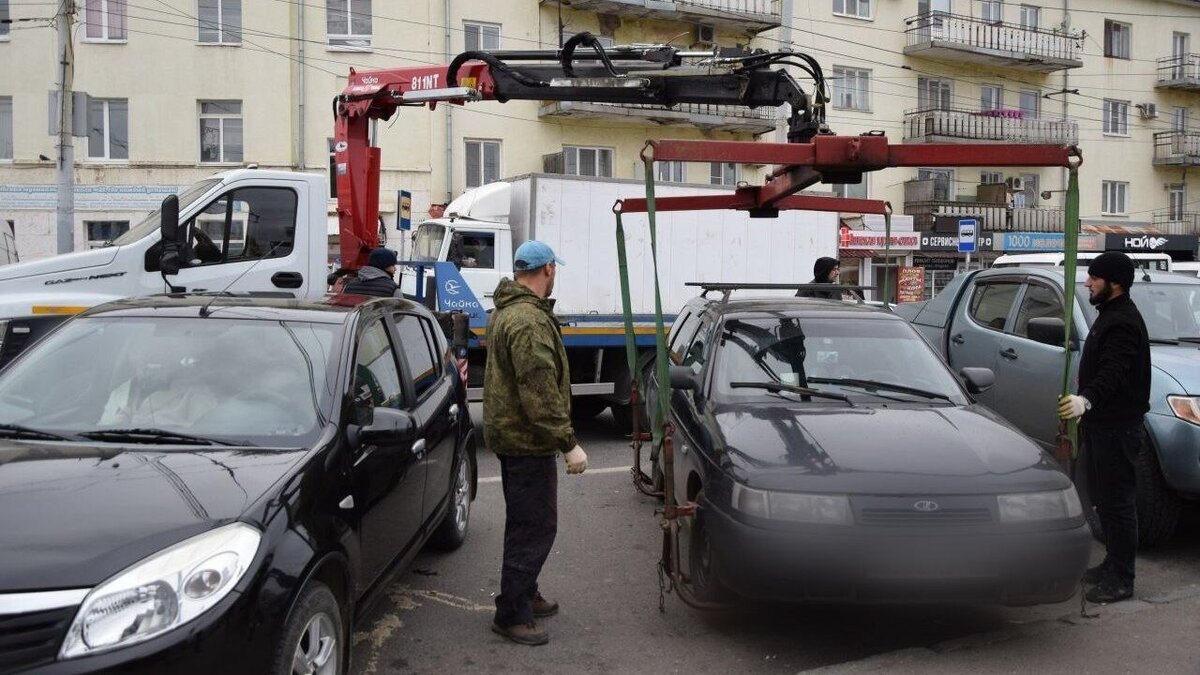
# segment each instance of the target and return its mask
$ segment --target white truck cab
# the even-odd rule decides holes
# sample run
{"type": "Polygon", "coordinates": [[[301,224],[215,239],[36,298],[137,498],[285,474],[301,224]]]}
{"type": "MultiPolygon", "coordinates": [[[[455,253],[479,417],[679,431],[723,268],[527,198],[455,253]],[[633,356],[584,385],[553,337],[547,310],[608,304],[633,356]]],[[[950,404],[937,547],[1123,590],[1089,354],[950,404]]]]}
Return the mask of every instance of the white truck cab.
{"type": "MultiPolygon", "coordinates": [[[[993,262],[992,267],[1060,267],[1065,265],[1065,255],[1061,253],[1033,253],[1031,254],[1005,254],[1000,256],[993,262]]],[[[1163,253],[1126,253],[1138,267],[1155,271],[1172,271],[1173,265],[1170,255],[1163,253]]],[[[1102,253],[1095,251],[1080,252],[1077,255],[1076,260],[1081,265],[1085,265],[1102,253]]]]}
{"type": "Polygon", "coordinates": [[[239,169],[215,175],[187,187],[178,195],[177,242],[180,253],[177,270],[162,270],[163,230],[162,208],[153,212],[108,246],[0,267],[0,364],[5,363],[30,342],[70,316],[98,304],[127,297],[178,291],[286,292],[298,298],[323,296],[326,290],[327,254],[326,177],[300,173],[239,169]]]}

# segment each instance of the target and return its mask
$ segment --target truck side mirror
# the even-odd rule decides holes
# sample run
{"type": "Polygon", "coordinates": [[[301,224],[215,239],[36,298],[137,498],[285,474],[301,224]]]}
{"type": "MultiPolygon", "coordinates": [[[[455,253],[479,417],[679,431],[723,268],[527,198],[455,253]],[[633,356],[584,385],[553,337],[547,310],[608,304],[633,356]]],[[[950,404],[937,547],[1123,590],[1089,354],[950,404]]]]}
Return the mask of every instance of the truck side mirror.
{"type": "Polygon", "coordinates": [[[1065,322],[1059,317],[1039,317],[1030,319],[1028,325],[1028,335],[1031,340],[1051,346],[1063,346],[1065,341],[1065,322]]]}
{"type": "Polygon", "coordinates": [[[959,373],[966,385],[968,392],[974,395],[980,394],[985,392],[994,386],[995,380],[995,374],[991,369],[980,367],[964,367],[959,373]]]}
{"type": "Polygon", "coordinates": [[[161,237],[160,270],[164,276],[177,274],[182,266],[182,262],[179,221],[179,204],[177,195],[170,195],[163,200],[160,212],[160,233],[161,237]]]}

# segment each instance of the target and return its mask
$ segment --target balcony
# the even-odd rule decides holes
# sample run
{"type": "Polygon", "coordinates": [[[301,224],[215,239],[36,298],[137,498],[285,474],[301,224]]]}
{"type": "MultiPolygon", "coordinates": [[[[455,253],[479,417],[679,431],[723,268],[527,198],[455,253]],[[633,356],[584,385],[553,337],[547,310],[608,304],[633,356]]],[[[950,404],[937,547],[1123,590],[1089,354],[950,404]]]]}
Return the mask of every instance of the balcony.
{"type": "MultiPolygon", "coordinates": [[[[573,9],[593,11],[632,17],[672,21],[684,21],[704,23],[753,34],[779,27],[782,23],[782,0],[567,0],[562,4],[573,9]]],[[[557,1],[541,0],[543,4],[557,6],[557,1]]]]}
{"type": "Polygon", "coordinates": [[[681,104],[668,108],[657,105],[596,103],[592,102],[567,102],[546,103],[539,110],[539,118],[558,118],[618,120],[641,124],[655,124],[667,126],[689,126],[702,129],[759,135],[772,131],[776,128],[776,109],[765,107],[753,109],[736,106],[709,104],[681,104]]]}
{"type": "Polygon", "coordinates": [[[1073,145],[1078,143],[1078,124],[1071,120],[1037,118],[1027,117],[1021,110],[1006,110],[973,111],[940,109],[927,109],[905,113],[905,143],[936,142],[967,142],[1030,143],[1064,145],[1073,145]]]}
{"type": "Polygon", "coordinates": [[[1154,166],[1174,166],[1187,167],[1200,166],[1200,131],[1169,131],[1154,133],[1154,166]]]}
{"type": "Polygon", "coordinates": [[[1200,54],[1186,54],[1157,59],[1157,88],[1165,88],[1200,91],[1200,54]]]}
{"type": "Polygon", "coordinates": [[[927,12],[906,20],[907,41],[904,54],[957,63],[965,62],[1045,73],[1082,67],[1082,34],[1028,27],[1004,22],[987,22],[981,19],[940,12],[927,12]]]}
{"type": "Polygon", "coordinates": [[[1200,235],[1200,213],[1179,213],[1161,212],[1153,214],[1153,224],[1160,234],[1177,235],[1200,235]]]}
{"type": "Polygon", "coordinates": [[[914,217],[914,230],[933,230],[938,216],[975,218],[979,220],[981,229],[986,231],[1053,232],[1063,232],[1064,214],[1061,210],[1036,207],[1012,207],[1005,203],[998,203],[974,201],[956,201],[949,198],[953,193],[954,187],[950,181],[942,179],[927,179],[905,181],[904,214],[914,217]]]}

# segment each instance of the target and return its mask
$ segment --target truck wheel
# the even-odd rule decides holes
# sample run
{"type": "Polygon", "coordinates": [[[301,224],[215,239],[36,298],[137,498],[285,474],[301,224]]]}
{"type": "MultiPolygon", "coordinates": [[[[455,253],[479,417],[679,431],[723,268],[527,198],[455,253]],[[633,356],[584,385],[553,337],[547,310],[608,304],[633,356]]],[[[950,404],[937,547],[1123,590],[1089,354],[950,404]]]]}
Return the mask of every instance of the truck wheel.
{"type": "Polygon", "coordinates": [[[272,674],[277,675],[295,675],[303,673],[311,673],[319,675],[338,675],[345,672],[346,634],[337,598],[326,585],[314,581],[304,589],[282,631],[282,639],[276,649],[272,674]]]}
{"type": "Polygon", "coordinates": [[[571,403],[571,416],[574,421],[585,421],[590,420],[596,417],[609,407],[609,402],[597,396],[581,396],[573,399],[571,403]]]}
{"type": "Polygon", "coordinates": [[[1181,509],[1181,501],[1177,494],[1167,485],[1159,463],[1156,450],[1146,433],[1136,466],[1137,476],[1137,511],[1139,542],[1139,548],[1152,548],[1168,541],[1176,531],[1181,509]]]}

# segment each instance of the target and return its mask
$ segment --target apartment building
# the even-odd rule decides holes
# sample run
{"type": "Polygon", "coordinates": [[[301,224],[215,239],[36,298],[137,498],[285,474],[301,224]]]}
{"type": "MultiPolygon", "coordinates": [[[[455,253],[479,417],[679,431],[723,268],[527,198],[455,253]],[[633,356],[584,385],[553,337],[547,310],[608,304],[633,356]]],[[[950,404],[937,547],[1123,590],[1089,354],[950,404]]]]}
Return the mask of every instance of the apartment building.
{"type": "MultiPolygon", "coordinates": [[[[815,55],[830,81],[830,126],[841,135],[883,130],[894,143],[1078,143],[1082,149],[1081,189],[1083,225],[1109,246],[1104,234],[1136,240],[1146,232],[1179,257],[1194,257],[1200,224],[1200,188],[1187,175],[1200,161],[1200,57],[1193,53],[1192,33],[1200,40],[1200,3],[1196,0],[1029,0],[510,0],[413,3],[389,0],[78,0],[75,89],[87,93],[88,136],[77,139],[76,246],[95,245],[111,238],[167,193],[213,172],[244,164],[327,172],[332,121],[329,108],[349,69],[443,63],[465,49],[550,49],[565,35],[587,30],[614,44],[667,42],[686,47],[739,44],[772,50],[789,48],[815,55]]],[[[612,104],[516,101],[408,110],[377,124],[374,134],[383,151],[382,210],[392,226],[399,189],[412,192],[414,219],[470,186],[535,170],[622,177],[638,176],[638,153],[647,137],[779,140],[779,111],[684,105],[672,110],[612,104]]],[[[0,72],[0,220],[11,220],[25,258],[51,253],[54,239],[54,138],[47,133],[48,93],[57,81],[54,35],[44,3],[0,0],[0,49],[0,61],[20,65],[0,72]]],[[[887,199],[925,233],[947,232],[960,217],[976,217],[996,250],[1053,245],[1062,228],[1065,170],[939,169],[877,171],[858,185],[815,185],[815,191],[887,199]]],[[[759,181],[767,167],[675,163],[656,167],[660,181],[731,185],[759,181]]],[[[874,264],[926,264],[946,277],[957,264],[949,253],[909,245],[891,262],[859,249],[861,280],[870,281],[874,264]]]]}

